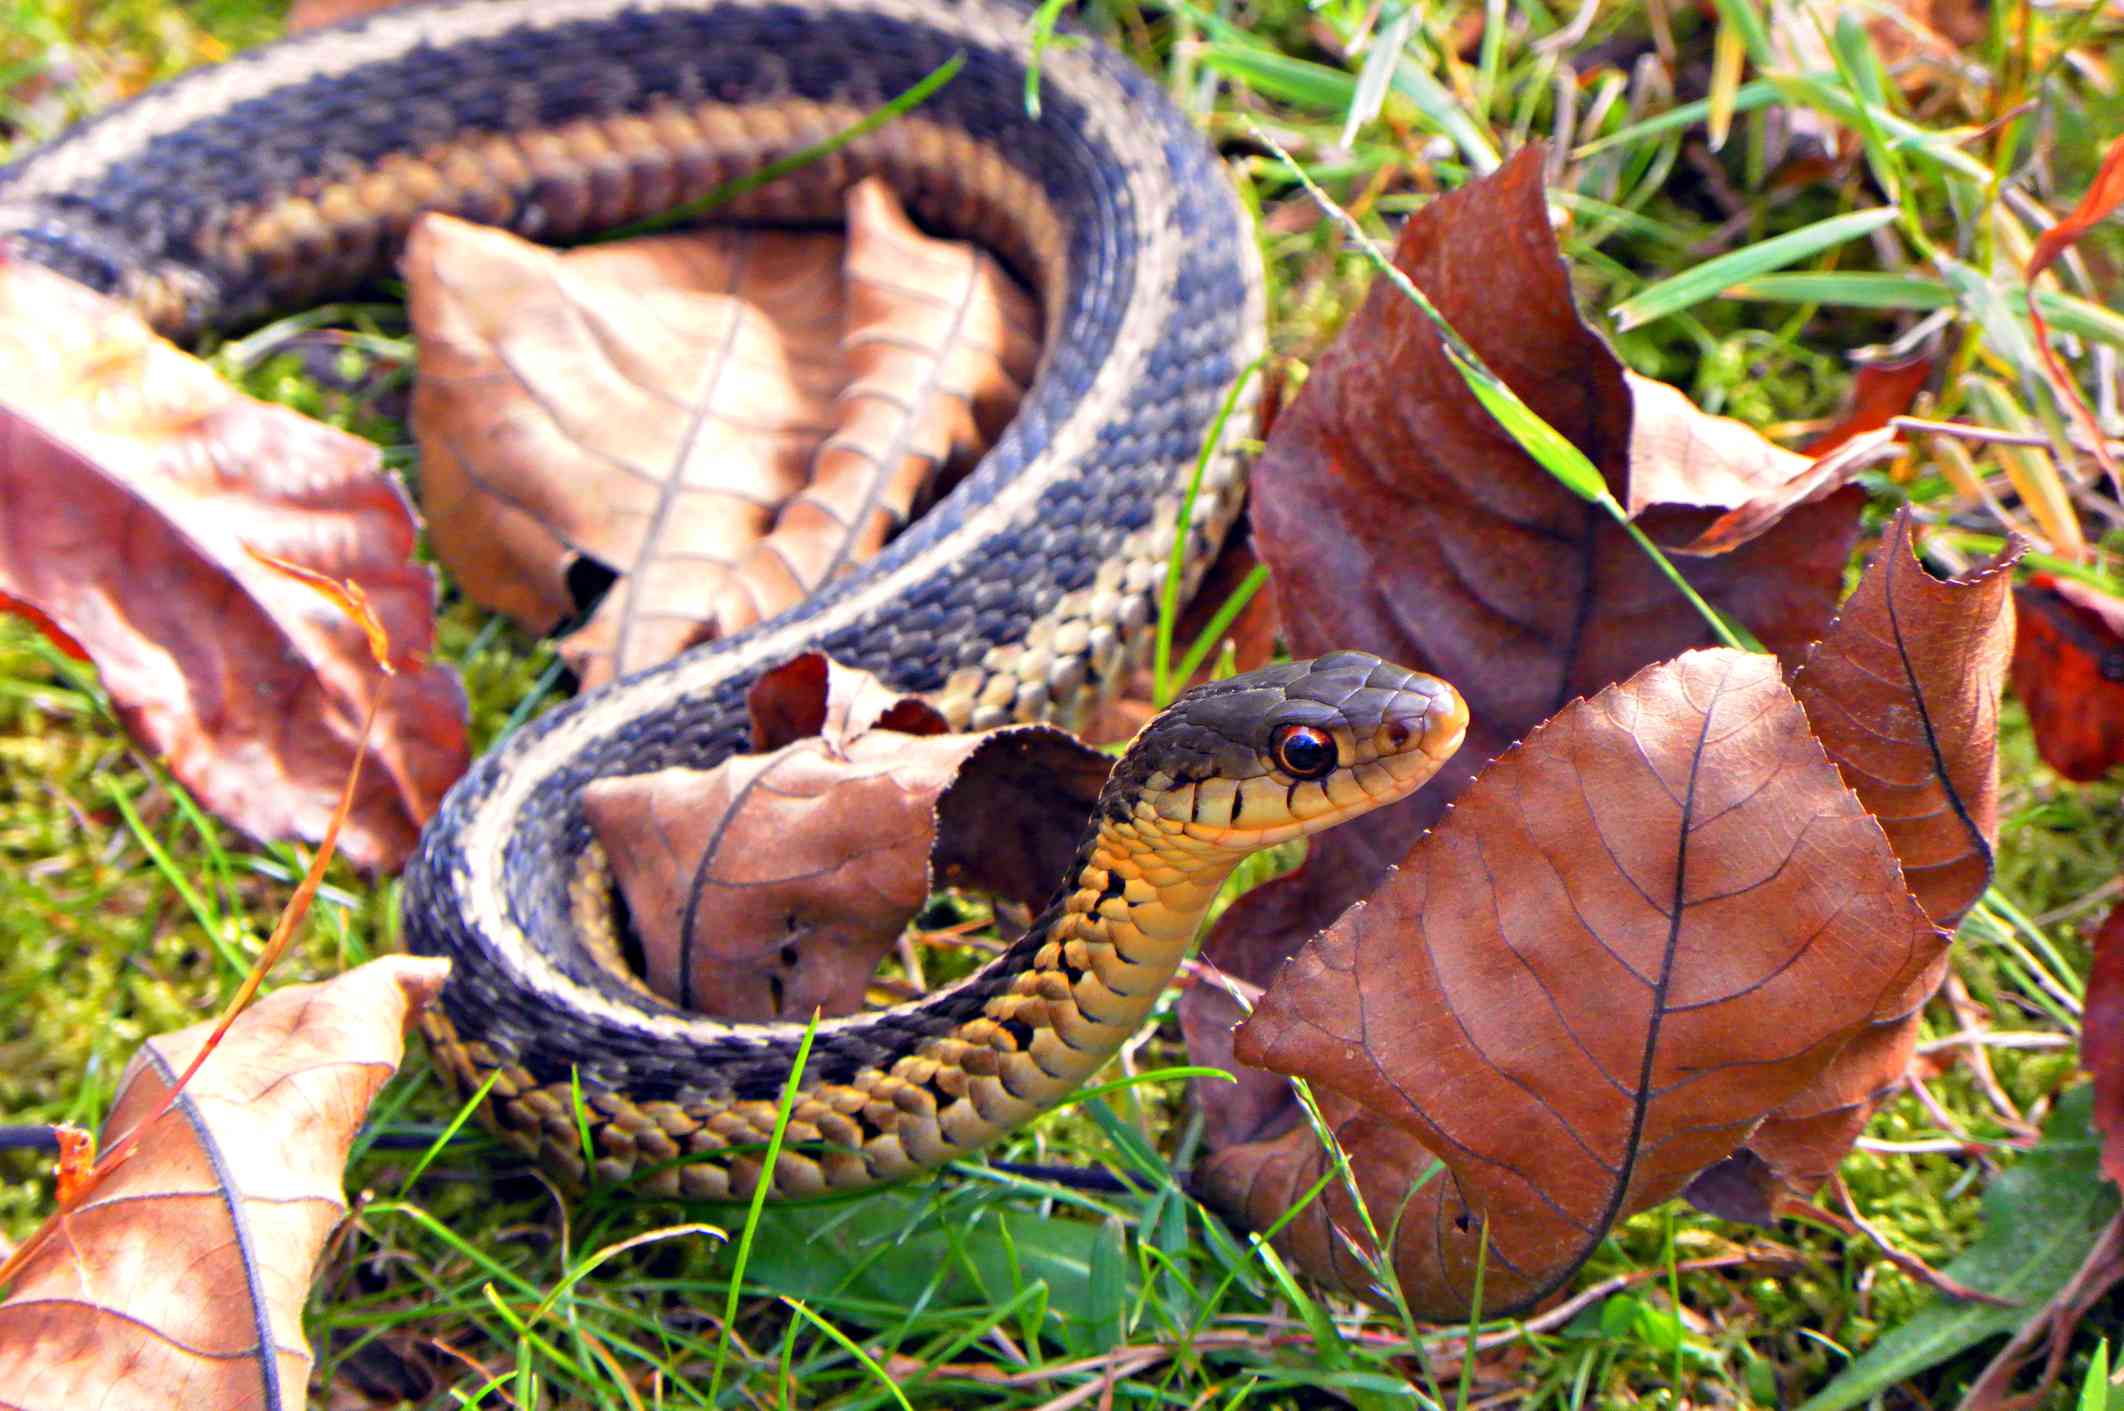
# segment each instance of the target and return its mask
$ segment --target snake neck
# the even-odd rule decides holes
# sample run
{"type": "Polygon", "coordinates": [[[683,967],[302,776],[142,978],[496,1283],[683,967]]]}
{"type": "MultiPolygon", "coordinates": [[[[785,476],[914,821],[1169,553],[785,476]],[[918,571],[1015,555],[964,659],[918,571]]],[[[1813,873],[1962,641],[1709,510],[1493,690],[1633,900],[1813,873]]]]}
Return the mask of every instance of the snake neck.
{"type": "Polygon", "coordinates": [[[896,1144],[920,1166],[937,1136],[949,1142],[948,1156],[983,1146],[1059,1101],[1094,1074],[1138,1030],[1169,983],[1222,883],[1251,849],[1223,847],[1185,835],[1181,825],[1140,805],[1134,813],[1103,816],[1079,853],[1067,886],[1022,939],[986,972],[1002,982],[991,988],[977,975],[968,988],[989,990],[977,1013],[921,1045],[866,1084],[879,1102],[871,1111],[888,1152],[896,1144]]]}
{"type": "MultiPolygon", "coordinates": [[[[1140,805],[1134,813],[1104,813],[1079,851],[1065,888],[1021,939],[980,974],[918,1006],[946,1024],[889,1065],[807,1082],[791,1109],[787,1142],[770,1176],[751,1152],[687,1168],[689,1193],[742,1198],[766,1175],[776,1197],[813,1195],[902,1177],[978,1150],[1066,1097],[1102,1066],[1141,1025],[1172,978],[1221,883],[1252,849],[1221,847],[1186,835],[1181,824],[1140,805]]],[[[697,1152],[763,1141],[775,1122],[775,1104],[753,1098],[722,1106],[689,1144],[697,1152]]]]}
{"type": "Polygon", "coordinates": [[[1172,977],[1221,885],[1250,850],[1227,848],[1187,836],[1178,822],[1159,817],[1144,804],[1134,814],[1103,818],[1079,854],[1068,887],[998,967],[1017,972],[984,1006],[981,1017],[962,1026],[955,1039],[988,1045],[998,1054],[999,1076],[1013,1055],[1029,1056],[1047,1080],[1074,1084],[1091,1075],[1141,1024],[1172,977]]]}

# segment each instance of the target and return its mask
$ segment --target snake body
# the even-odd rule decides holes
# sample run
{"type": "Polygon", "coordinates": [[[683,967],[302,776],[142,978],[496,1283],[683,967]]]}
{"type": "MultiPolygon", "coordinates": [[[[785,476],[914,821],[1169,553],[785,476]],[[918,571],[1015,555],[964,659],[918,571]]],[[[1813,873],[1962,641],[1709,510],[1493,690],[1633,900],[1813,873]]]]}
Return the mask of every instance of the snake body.
{"type": "MultiPolygon", "coordinates": [[[[1148,621],[1177,519],[1179,495],[1232,381],[1260,347],[1264,294],[1246,220],[1212,153],[1147,77],[1096,42],[1053,44],[1038,61],[1039,116],[1027,115],[1028,17],[1004,0],[542,0],[412,7],[272,45],[155,89],[0,171],[0,245],[126,299],[172,337],[196,336],[336,294],[388,270],[415,215],[442,209],[555,241],[643,218],[840,133],[959,54],[964,67],[921,107],[727,206],[725,216],[777,222],[835,221],[848,186],[880,173],[924,224],[983,243],[1031,285],[1044,307],[1047,346],[1017,417],[975,472],[872,562],[784,616],[583,697],[521,729],[474,765],[427,828],[404,885],[407,945],[454,959],[454,977],[426,1024],[440,1064],[468,1088],[492,1074],[499,1124],[560,1168],[585,1173],[571,1085],[579,1083],[601,1175],[704,1196],[746,1195],[798,1035],[784,1026],[726,1024],[658,1005],[607,967],[575,927],[572,897],[591,854],[581,789],[599,777],[716,763],[746,741],[745,690],[765,668],[813,647],[931,697],[962,726],[1070,714],[1116,680],[1148,621]]],[[[1124,1037],[1165,982],[1233,846],[1170,824],[1182,755],[1136,746],[1072,875],[1034,933],[966,984],[920,1002],[822,1027],[790,1133],[801,1144],[766,1175],[779,1196],[886,1180],[971,1149],[1064,1093],[1124,1037]]],[[[1242,491],[1228,456],[1215,456],[1188,530],[1191,563],[1207,560],[1242,491]]],[[[1336,664],[1319,678],[1387,710],[1368,659],[1336,664]]],[[[1237,729],[1227,693],[1191,707],[1237,729]]],[[[1341,721],[1349,749],[1379,725],[1341,721]]]]}

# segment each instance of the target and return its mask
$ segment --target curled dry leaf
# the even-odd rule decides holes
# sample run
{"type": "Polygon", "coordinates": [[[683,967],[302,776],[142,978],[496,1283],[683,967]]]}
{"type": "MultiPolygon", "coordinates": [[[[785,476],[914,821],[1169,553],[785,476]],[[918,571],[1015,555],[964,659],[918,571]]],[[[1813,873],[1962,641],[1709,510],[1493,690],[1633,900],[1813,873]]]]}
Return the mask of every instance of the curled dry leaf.
{"type": "Polygon", "coordinates": [[[586,683],[670,656],[700,638],[708,585],[769,528],[775,508],[802,484],[811,448],[830,426],[831,398],[841,379],[839,287],[823,277],[838,258],[838,240],[820,234],[767,240],[753,231],[711,231],[556,252],[486,227],[431,213],[414,224],[404,261],[421,362],[412,420],[422,451],[422,502],[437,552],[469,595],[543,633],[578,612],[569,578],[584,562],[628,573],[574,640],[573,664],[586,683]]]}
{"type": "MultiPolygon", "coordinates": [[[[1667,1199],[1742,1144],[1764,1116],[1807,1090],[1851,1041],[1913,1006],[1946,944],[1910,898],[1884,834],[1830,764],[1769,658],[1710,650],[1663,663],[1564,709],[1491,766],[1375,894],[1302,949],[1236,1035],[1239,1059],[1306,1078],[1336,1098],[1333,1114],[1376,1222],[1395,1231],[1390,1258],[1411,1306],[1428,1318],[1471,1317],[1478,1244],[1489,1230],[1482,1315],[1525,1307],[1577,1269],[1617,1219],[1667,1199]],[[1434,1155],[1444,1170],[1411,1195],[1434,1155]]],[[[1292,1140],[1226,1147],[1204,1167],[1202,1182],[1221,1202],[1255,1216],[1256,1161],[1279,1188],[1297,1159],[1317,1178],[1324,1157],[1292,1140]]],[[[1285,1233],[1293,1254],[1316,1276],[1351,1283],[1341,1238],[1363,1239],[1359,1224],[1330,1229],[1333,1199],[1302,1214],[1285,1233]]]]}
{"type": "Polygon", "coordinates": [[[1806,454],[1818,458],[1863,435],[1886,428],[1895,417],[1907,414],[1930,381],[1937,361],[1933,352],[1925,351],[1895,358],[1864,362],[1855,369],[1849,408],[1837,422],[1807,443],[1806,454]]]}
{"type": "Polygon", "coordinates": [[[1999,700],[2015,633],[2011,572],[2019,547],[1965,578],[1935,579],[1914,557],[1908,509],[1892,521],[1868,570],[1830,629],[1793,678],[1793,686],[1819,738],[1851,787],[1885,828],[1916,898],[1938,925],[1951,931],[1989,885],[1998,823],[1997,733],[1999,700]]]}
{"type": "MultiPolygon", "coordinates": [[[[2010,572],[2016,550],[1963,579],[1936,580],[1913,558],[1909,512],[1897,515],[1855,592],[1793,680],[1793,690],[1842,778],[1884,830],[1917,903],[1948,933],[1990,884],[1997,831],[1997,725],[1999,698],[2014,630],[2010,572]]],[[[1945,953],[1930,967],[1911,975],[1901,1009],[1888,1005],[1800,1093],[1770,1113],[1741,1150],[1691,1188],[1689,1199],[1714,1213],[1766,1223],[1779,1195],[1811,1196],[1847,1154],[1879,1100],[1899,1083],[1914,1053],[1920,1008],[1940,982],[1945,953]]]]}
{"type": "MultiPolygon", "coordinates": [[[[1771,477],[1761,492],[1745,498],[1738,507],[1723,514],[1679,552],[1694,554],[1721,554],[1749,541],[1783,517],[1794,506],[1826,497],[1848,483],[1861,470],[1900,454],[1899,434],[1888,423],[1905,413],[1930,379],[1935,361],[1928,353],[1901,360],[1863,365],[1855,372],[1852,405],[1845,417],[1808,445],[1809,460],[1791,475],[1771,477]]],[[[1755,432],[1741,426],[1741,433],[1754,438],[1755,432]]]]}
{"type": "MultiPolygon", "coordinates": [[[[1242,897],[1214,928],[1204,955],[1246,980],[1266,984],[1285,955],[1371,888],[1488,760],[1566,703],[1714,637],[1642,551],[1606,513],[1562,488],[1475,401],[1425,316],[1381,279],[1275,427],[1251,485],[1256,550],[1273,571],[1287,645],[1296,656],[1355,646],[1442,676],[1464,692],[1473,722],[1463,754],[1416,797],[1317,838],[1303,870],[1242,897]]],[[[1661,545],[1686,545],[1723,511],[1774,494],[1810,464],[1735,422],[1702,414],[1669,388],[1628,376],[1605,342],[1578,318],[1542,191],[1543,150],[1530,146],[1493,175],[1433,202],[1405,224],[1394,261],[1534,411],[1583,449],[1639,525],[1661,545]]],[[[1680,568],[1705,598],[1782,654],[1795,657],[1830,621],[1857,530],[1857,491],[1791,507],[1757,537],[1721,556],[1684,561],[1680,568]]],[[[1282,1085],[1243,1075],[1241,1084],[1197,1085],[1218,1129],[1217,1103],[1246,1106],[1233,1131],[1274,1119],[1282,1085]]],[[[1195,986],[1181,1008],[1192,1054],[1209,1063],[1233,1015],[1214,987],[1195,986]]]]}
{"type": "Polygon", "coordinates": [[[212,810],[255,836],[318,839],[332,813],[372,702],[379,716],[365,755],[360,797],[339,847],[365,869],[396,868],[467,759],[464,693],[451,672],[418,662],[432,640],[433,574],[411,560],[417,532],[407,504],[368,443],[231,390],[209,368],[154,336],[122,307],[35,266],[0,266],[0,592],[35,606],[92,656],[127,728],[212,810]],[[378,673],[362,630],[320,595],[260,561],[259,553],[357,584],[388,634],[400,669],[392,678],[378,673]]]}
{"type": "Polygon", "coordinates": [[[1040,341],[1036,306],[989,255],[968,244],[931,239],[916,229],[885,182],[870,178],[849,191],[846,272],[848,311],[842,347],[849,378],[836,403],[834,428],[813,457],[808,485],[779,510],[772,532],[745,556],[708,614],[718,633],[726,636],[786,609],[880,549],[951,476],[969,469],[1009,422],[1037,363],[1040,341]]]}
{"type": "Polygon", "coordinates": [[[971,465],[1013,412],[1039,354],[1034,304],[985,254],[916,232],[884,184],[866,181],[850,194],[848,235],[720,228],[559,253],[439,214],[417,222],[406,254],[409,300],[423,359],[413,418],[424,456],[423,497],[438,552],[474,598],[543,632],[578,614],[584,587],[618,579],[561,650],[587,686],[664,659],[691,645],[781,611],[875,551],[936,490],[938,474],[971,465]]]}
{"type": "MultiPolygon", "coordinates": [[[[347,1210],[340,1181],[350,1145],[378,1088],[396,1071],[410,1015],[440,990],[449,965],[436,959],[389,956],[328,982],[279,990],[242,1015],[172,1108],[144,1134],[140,1145],[75,1207],[55,1218],[59,1228],[25,1264],[0,1312],[0,1407],[22,1411],[71,1411],[84,1406],[173,1406],[284,1411],[302,1406],[311,1356],[300,1322],[315,1259],[347,1210]]],[[[147,1042],[125,1073],[104,1132],[107,1147],[154,1113],[212,1026],[204,1023],[147,1042]]]]}
{"type": "Polygon", "coordinates": [[[585,790],[584,807],[642,943],[648,988],[675,1004],[732,1019],[802,1021],[816,1009],[833,1016],[861,1008],[874,969],[936,884],[976,886],[1030,905],[1042,904],[1068,863],[1112,760],[1049,726],[1014,726],[975,735],[952,735],[933,710],[911,697],[895,697],[866,674],[829,664],[814,654],[768,674],[752,693],[756,739],[783,742],[769,752],[736,756],[709,770],[678,770],[596,781],[585,790]],[[789,723],[817,722],[825,733],[796,739],[789,723]]]}
{"type": "Polygon", "coordinates": [[[913,736],[948,734],[951,725],[941,712],[920,697],[896,691],[870,672],[844,666],[821,652],[807,652],[763,674],[747,692],[747,705],[752,727],[752,752],[769,753],[808,737],[818,737],[831,749],[843,752],[850,742],[876,728],[913,736]]]}

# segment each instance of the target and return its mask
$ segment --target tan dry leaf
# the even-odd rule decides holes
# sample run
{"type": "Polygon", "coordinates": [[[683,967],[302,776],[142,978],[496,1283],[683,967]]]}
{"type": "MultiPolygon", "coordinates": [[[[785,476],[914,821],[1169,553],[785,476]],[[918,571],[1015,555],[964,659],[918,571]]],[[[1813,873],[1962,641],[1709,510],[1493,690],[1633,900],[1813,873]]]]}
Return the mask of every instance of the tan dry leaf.
{"type": "Polygon", "coordinates": [[[561,645],[586,687],[665,659],[698,642],[780,611],[871,554],[934,492],[937,472],[970,465],[1010,415],[1038,357],[1033,304],[986,255],[915,232],[883,183],[865,182],[850,194],[850,236],[721,229],[558,253],[441,215],[422,218],[406,255],[413,321],[423,350],[413,421],[424,452],[423,496],[437,550],[476,599],[545,632],[578,611],[569,573],[585,560],[619,576],[587,623],[561,645]]]}
{"type": "MultiPolygon", "coordinates": [[[[175,1104],[28,1261],[0,1311],[0,1407],[10,1411],[75,1411],[81,1407],[212,1407],[219,1411],[291,1411],[302,1406],[312,1357],[300,1325],[314,1262],[347,1209],[340,1183],[347,1153],[376,1091],[397,1070],[409,1017],[441,989],[447,961],[388,956],[325,983],[278,990],[242,1015],[175,1104]]],[[[208,1022],[148,1041],[125,1072],[103,1134],[107,1147],[153,1113],[211,1028],[208,1022]]]]}
{"type": "Polygon", "coordinates": [[[257,837],[318,839],[336,804],[372,700],[379,707],[354,814],[339,844],[364,869],[395,869],[467,759],[464,695],[453,672],[418,661],[432,644],[433,573],[411,560],[417,534],[410,510],[370,444],[232,390],[203,364],[153,335],[126,309],[60,277],[19,262],[0,270],[0,592],[36,606],[94,658],[126,728],[213,811],[257,837]],[[253,550],[360,586],[389,636],[400,670],[394,678],[379,674],[362,630],[322,596],[256,560],[253,550]]]}
{"type": "MultiPolygon", "coordinates": [[[[1669,1198],[1744,1143],[1762,1120],[1813,1087],[1845,1048],[1907,1011],[1945,953],[1945,941],[1910,898],[1885,836],[1830,764],[1770,658],[1722,650],[1690,653],[1565,708],[1490,766],[1387,881],[1293,958],[1235,1037],[1239,1060],[1301,1077],[1332,1094],[1361,1188],[1381,1230],[1399,1223],[1390,1258],[1412,1307],[1427,1318],[1469,1318],[1482,1229],[1489,1232],[1483,1315],[1523,1308],[1558,1285],[1594,1251],[1615,1221],[1669,1198]],[[1434,1152],[1446,1169],[1411,1197],[1434,1152]]],[[[1311,1134],[1227,1147],[1204,1164],[1202,1182],[1224,1205],[1258,1214],[1257,1178],[1285,1188],[1311,1134]]],[[[1328,1227],[1334,1200],[1292,1222],[1291,1250],[1317,1278],[1348,1280],[1338,1242],[1362,1226],[1328,1227]]]]}
{"type": "Polygon", "coordinates": [[[411,315],[422,352],[412,420],[423,454],[422,494],[433,544],[471,597],[543,633],[577,612],[567,579],[580,558],[624,574],[566,650],[585,686],[666,658],[701,639],[708,602],[731,565],[770,528],[777,508],[803,484],[812,450],[831,425],[832,398],[842,381],[838,238],[731,230],[658,237],[561,253],[447,216],[427,215],[414,225],[405,258],[411,315]]]}
{"type": "Polygon", "coordinates": [[[973,735],[941,733],[927,707],[910,697],[880,709],[887,692],[866,674],[835,666],[828,673],[815,653],[769,673],[753,691],[756,735],[780,739],[787,731],[762,719],[822,721],[832,734],[791,740],[768,753],[738,755],[706,771],[677,769],[592,782],[584,791],[585,814],[611,866],[642,945],[649,987],[672,1003],[730,1020],[798,1020],[859,1010],[877,964],[937,883],[978,886],[1033,906],[1042,903],[1068,863],[1112,760],[1049,726],[1013,726],[973,735]],[[853,719],[827,692],[859,703],[853,719]],[[792,702],[807,691],[818,695],[811,707],[792,702]]]}
{"type": "Polygon", "coordinates": [[[874,554],[956,475],[970,469],[1008,423],[1037,364],[1040,345],[1036,307],[991,257],[972,245],[927,238],[908,219],[889,186],[874,177],[848,193],[846,385],[837,403],[835,430],[817,452],[808,486],[783,508],[770,535],[749,553],[715,603],[711,618],[724,636],[785,610],[874,554]]]}

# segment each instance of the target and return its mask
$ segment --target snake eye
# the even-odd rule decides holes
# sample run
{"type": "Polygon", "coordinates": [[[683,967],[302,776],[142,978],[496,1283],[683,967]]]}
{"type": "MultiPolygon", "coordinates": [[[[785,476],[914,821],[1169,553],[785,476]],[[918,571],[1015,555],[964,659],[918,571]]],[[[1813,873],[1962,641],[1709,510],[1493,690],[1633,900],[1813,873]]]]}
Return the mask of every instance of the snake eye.
{"type": "Polygon", "coordinates": [[[1294,777],[1307,780],[1320,778],[1333,770],[1337,760],[1337,747],[1333,738],[1327,732],[1312,726],[1300,724],[1286,724],[1278,727],[1272,735],[1271,748],[1276,762],[1294,777]]]}

